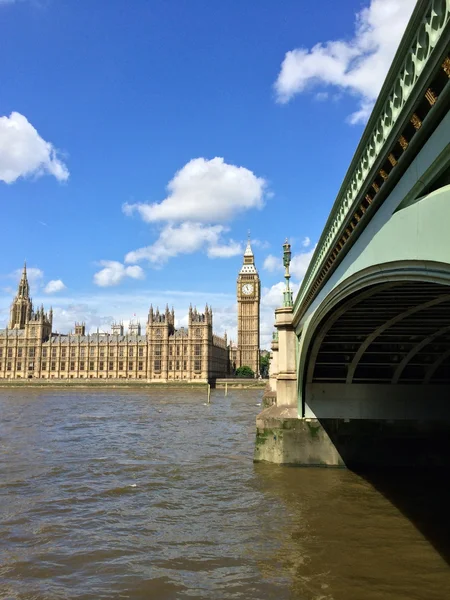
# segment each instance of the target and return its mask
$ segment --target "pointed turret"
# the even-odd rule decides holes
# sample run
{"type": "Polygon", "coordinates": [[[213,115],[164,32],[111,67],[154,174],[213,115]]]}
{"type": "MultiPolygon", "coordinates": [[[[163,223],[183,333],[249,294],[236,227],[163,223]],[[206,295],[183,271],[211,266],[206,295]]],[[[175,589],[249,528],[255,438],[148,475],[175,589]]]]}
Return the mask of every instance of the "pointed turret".
{"type": "Polygon", "coordinates": [[[244,252],[243,260],[243,264],[239,274],[257,274],[257,270],[256,270],[253,251],[251,245],[250,237],[248,237],[246,248],[244,252]]]}
{"type": "Polygon", "coordinates": [[[27,277],[26,263],[25,261],[23,268],[16,295],[11,306],[9,329],[24,329],[26,324],[31,320],[33,310],[32,303],[29,293],[29,285],[27,277]]]}
{"type": "Polygon", "coordinates": [[[26,262],[24,262],[23,270],[19,284],[18,289],[17,297],[25,298],[29,298],[29,285],[27,277],[26,262]]]}

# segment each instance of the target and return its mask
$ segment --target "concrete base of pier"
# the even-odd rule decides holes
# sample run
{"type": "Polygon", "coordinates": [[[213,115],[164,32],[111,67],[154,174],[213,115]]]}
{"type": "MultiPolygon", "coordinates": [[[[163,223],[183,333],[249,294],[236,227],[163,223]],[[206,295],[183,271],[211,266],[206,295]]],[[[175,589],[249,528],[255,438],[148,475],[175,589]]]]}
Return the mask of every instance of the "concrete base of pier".
{"type": "Polygon", "coordinates": [[[450,422],[446,421],[349,419],[329,419],[297,418],[296,408],[271,406],[260,413],[257,418],[257,428],[254,461],[259,462],[303,466],[317,466],[363,468],[416,467],[450,467],[450,422]]]}

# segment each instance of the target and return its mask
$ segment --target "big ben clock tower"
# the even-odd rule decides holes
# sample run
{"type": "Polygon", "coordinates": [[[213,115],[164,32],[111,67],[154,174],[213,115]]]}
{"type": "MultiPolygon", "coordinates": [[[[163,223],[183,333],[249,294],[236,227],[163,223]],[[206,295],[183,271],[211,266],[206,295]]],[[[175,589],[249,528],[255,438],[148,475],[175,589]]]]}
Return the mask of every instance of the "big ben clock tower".
{"type": "Polygon", "coordinates": [[[249,239],[244,254],[243,264],[238,276],[237,283],[238,327],[238,345],[239,357],[237,366],[249,366],[257,376],[259,372],[260,321],[260,279],[254,263],[254,258],[249,239]]]}

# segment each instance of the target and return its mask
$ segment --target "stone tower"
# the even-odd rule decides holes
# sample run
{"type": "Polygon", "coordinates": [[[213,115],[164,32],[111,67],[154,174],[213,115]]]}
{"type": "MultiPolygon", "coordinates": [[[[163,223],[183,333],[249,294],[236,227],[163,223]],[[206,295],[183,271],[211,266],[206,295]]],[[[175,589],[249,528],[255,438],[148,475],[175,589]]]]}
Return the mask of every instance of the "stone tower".
{"type": "Polygon", "coordinates": [[[17,293],[11,306],[9,329],[25,329],[25,326],[30,319],[33,310],[32,301],[29,294],[29,285],[27,277],[26,264],[25,262],[19,284],[17,293]]]}
{"type": "Polygon", "coordinates": [[[238,276],[237,283],[238,325],[238,354],[236,366],[249,366],[257,376],[259,372],[260,321],[260,279],[254,261],[254,256],[251,248],[250,239],[248,241],[244,255],[243,264],[238,276]]]}

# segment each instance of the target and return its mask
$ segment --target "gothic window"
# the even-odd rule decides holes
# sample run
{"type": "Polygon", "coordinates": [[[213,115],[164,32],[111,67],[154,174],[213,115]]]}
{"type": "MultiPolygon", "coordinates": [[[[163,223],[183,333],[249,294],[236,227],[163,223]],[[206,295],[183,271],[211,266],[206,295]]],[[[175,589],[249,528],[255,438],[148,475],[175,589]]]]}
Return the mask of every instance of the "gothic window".
{"type": "Polygon", "coordinates": [[[22,364],[23,363],[19,362],[17,364],[17,370],[19,370],[19,372],[22,368],[22,364]]]}
{"type": "Polygon", "coordinates": [[[161,356],[162,352],[162,346],[163,345],[159,344],[155,346],[155,356],[161,356]]]}
{"type": "Polygon", "coordinates": [[[123,370],[123,361],[119,361],[118,368],[119,370],[123,370]]]}
{"type": "Polygon", "coordinates": [[[180,354],[180,348],[181,347],[177,346],[176,351],[177,356],[181,355],[180,354]]]}
{"type": "Polygon", "coordinates": [[[90,356],[93,357],[95,353],[95,349],[96,348],[92,347],[90,349],[90,356]]]}
{"type": "Polygon", "coordinates": [[[173,347],[171,346],[169,346],[169,355],[172,356],[173,354],[173,347]]]}
{"type": "Polygon", "coordinates": [[[114,357],[114,348],[110,348],[109,351],[109,355],[110,357],[114,357]]]}
{"type": "Polygon", "coordinates": [[[66,348],[63,348],[61,351],[61,357],[65,358],[66,356],[66,348]]]}
{"type": "Polygon", "coordinates": [[[17,357],[22,357],[22,348],[18,348],[17,353],[17,357]]]}
{"type": "Polygon", "coordinates": [[[63,362],[61,362],[61,370],[65,370],[66,368],[66,364],[63,360],[63,362]]]}
{"type": "Polygon", "coordinates": [[[129,348],[129,357],[133,357],[133,348],[131,348],[133,347],[129,348]]]}
{"type": "Polygon", "coordinates": [[[138,354],[139,352],[139,357],[143,357],[143,348],[139,348],[138,354]]]}
{"type": "Polygon", "coordinates": [[[113,370],[114,369],[114,365],[113,361],[110,361],[109,364],[109,370],[113,370]]]}
{"type": "Polygon", "coordinates": [[[100,351],[100,357],[104,357],[105,353],[103,347],[100,351]]]}
{"type": "Polygon", "coordinates": [[[71,351],[71,357],[75,357],[76,353],[76,352],[75,348],[72,348],[71,351]]]}
{"type": "Polygon", "coordinates": [[[141,371],[143,370],[143,363],[141,360],[138,364],[138,370],[141,371]]]}
{"type": "Polygon", "coordinates": [[[73,361],[71,362],[70,363],[70,370],[73,371],[75,370],[75,362],[73,361]]]}
{"type": "Polygon", "coordinates": [[[178,371],[180,368],[180,361],[177,360],[176,363],[176,370],[178,371]]]}
{"type": "Polygon", "coordinates": [[[10,349],[12,348],[8,349],[8,358],[11,358],[13,355],[12,349],[10,349]]]}
{"type": "Polygon", "coordinates": [[[84,370],[85,368],[85,361],[80,361],[80,370],[84,370]]]}
{"type": "Polygon", "coordinates": [[[172,370],[173,366],[173,365],[172,361],[169,361],[169,364],[168,369],[171,370],[172,370]]]}
{"type": "Polygon", "coordinates": [[[3,348],[0,348],[0,358],[3,357],[3,348]]]}
{"type": "Polygon", "coordinates": [[[10,371],[11,371],[11,362],[7,362],[7,370],[10,371]]]}
{"type": "Polygon", "coordinates": [[[102,360],[99,364],[99,370],[102,371],[104,370],[104,363],[102,360]]]}
{"type": "Polygon", "coordinates": [[[51,355],[53,359],[54,358],[56,357],[56,348],[53,348],[52,351],[51,355]]]}
{"type": "Polygon", "coordinates": [[[83,357],[85,357],[85,348],[81,348],[80,352],[80,356],[83,357]]]}
{"type": "Polygon", "coordinates": [[[201,337],[201,329],[199,328],[197,328],[195,332],[196,337],[201,337]]]}
{"type": "Polygon", "coordinates": [[[201,354],[201,346],[200,344],[196,344],[195,347],[195,356],[200,356],[201,354]]]}
{"type": "Polygon", "coordinates": [[[157,329],[156,332],[156,337],[161,337],[162,335],[162,331],[161,329],[157,329]]]}
{"type": "Polygon", "coordinates": [[[42,361],[42,370],[44,370],[44,372],[47,368],[47,364],[45,360],[43,363],[42,361]]]}
{"type": "Polygon", "coordinates": [[[129,371],[133,370],[133,362],[129,362],[128,365],[128,370],[131,370],[129,371]]]}
{"type": "Polygon", "coordinates": [[[51,370],[54,371],[56,370],[56,362],[52,361],[54,362],[51,362],[51,370]]]}
{"type": "Polygon", "coordinates": [[[89,370],[95,370],[95,368],[94,361],[90,361],[89,364],[89,370]]]}
{"type": "Polygon", "coordinates": [[[124,351],[123,347],[120,347],[119,350],[119,357],[123,357],[124,355],[124,351]]]}
{"type": "Polygon", "coordinates": [[[199,360],[195,360],[194,363],[194,371],[198,372],[201,371],[201,361],[199,360]]]}
{"type": "Polygon", "coordinates": [[[154,369],[156,372],[160,372],[161,370],[161,360],[155,360],[154,363],[154,369]]]}

